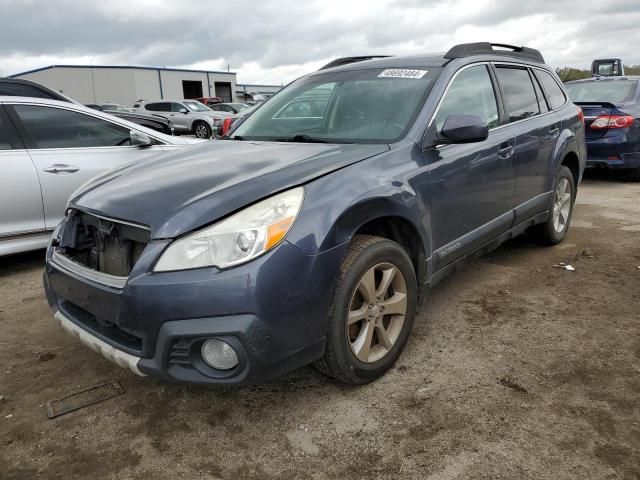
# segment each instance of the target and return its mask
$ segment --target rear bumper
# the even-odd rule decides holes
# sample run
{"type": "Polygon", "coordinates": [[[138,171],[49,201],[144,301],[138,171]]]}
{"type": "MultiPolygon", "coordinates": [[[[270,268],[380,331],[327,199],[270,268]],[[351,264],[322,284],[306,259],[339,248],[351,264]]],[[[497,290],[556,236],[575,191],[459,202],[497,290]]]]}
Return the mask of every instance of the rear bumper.
{"type": "Polygon", "coordinates": [[[595,156],[589,155],[587,159],[586,166],[588,168],[597,168],[620,169],[627,169],[640,168],[640,152],[635,153],[628,153],[619,155],[615,154],[610,155],[603,158],[595,156]]]}
{"type": "Polygon", "coordinates": [[[640,141],[627,132],[620,131],[620,132],[611,131],[606,133],[603,137],[590,139],[586,139],[587,149],[587,167],[618,169],[623,169],[636,168],[640,167],[640,141]]]}

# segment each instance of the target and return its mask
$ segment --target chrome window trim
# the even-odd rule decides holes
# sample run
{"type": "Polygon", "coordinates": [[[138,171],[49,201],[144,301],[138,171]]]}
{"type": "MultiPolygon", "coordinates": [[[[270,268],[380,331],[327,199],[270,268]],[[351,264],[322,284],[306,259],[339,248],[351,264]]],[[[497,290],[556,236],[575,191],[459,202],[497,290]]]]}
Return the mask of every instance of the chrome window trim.
{"type": "MultiPolygon", "coordinates": [[[[551,74],[549,70],[536,66],[511,62],[493,61],[483,61],[466,65],[456,71],[449,81],[435,109],[427,126],[427,130],[431,127],[439,111],[444,99],[448,93],[453,82],[461,72],[467,69],[481,65],[503,66],[511,66],[523,68],[537,69],[551,74]]],[[[490,132],[531,120],[535,119],[557,112],[566,106],[569,102],[568,95],[562,86],[561,88],[565,96],[565,103],[559,108],[524,119],[513,122],[511,122],[489,129],[490,132]]]]}
{"type": "Polygon", "coordinates": [[[61,254],[54,248],[51,259],[52,264],[62,271],[85,278],[91,281],[122,290],[128,281],[128,277],[121,277],[100,272],[93,270],[78,263],[61,254]]]}

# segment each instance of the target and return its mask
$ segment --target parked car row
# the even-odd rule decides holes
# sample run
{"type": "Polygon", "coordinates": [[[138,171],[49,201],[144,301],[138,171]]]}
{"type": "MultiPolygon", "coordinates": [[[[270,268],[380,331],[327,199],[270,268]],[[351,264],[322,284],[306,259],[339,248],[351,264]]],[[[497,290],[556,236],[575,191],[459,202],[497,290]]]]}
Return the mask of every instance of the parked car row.
{"type": "MultiPolygon", "coordinates": [[[[545,245],[561,243],[569,230],[576,194],[586,165],[612,164],[615,154],[626,168],[634,168],[637,149],[637,78],[622,76],[563,84],[536,49],[477,42],[455,46],[445,54],[404,57],[352,57],[340,59],[291,83],[260,106],[222,113],[196,100],[148,100],[136,102],[134,113],[167,115],[177,132],[208,138],[220,128],[221,140],[179,149],[166,138],[130,128],[123,131],[102,123],[85,131],[80,124],[50,118],[36,108],[74,110],[63,102],[0,98],[0,119],[7,126],[5,148],[16,163],[27,154],[42,190],[42,233],[60,221],[52,236],[46,253],[45,290],[56,321],[90,347],[137,374],[200,384],[247,384],[261,382],[312,362],[327,375],[348,383],[366,383],[379,377],[395,363],[409,338],[419,297],[461,264],[526,231],[545,245]],[[104,173],[75,190],[64,210],[47,212],[51,174],[63,179],[79,170],[58,143],[67,135],[85,143],[76,148],[93,148],[97,132],[109,140],[98,148],[172,151],[104,173]]],[[[36,194],[16,200],[37,212],[36,194]]],[[[82,153],[82,158],[94,163],[100,152],[82,153]]],[[[115,117],[95,111],[90,116],[103,120],[115,117]]],[[[14,215],[15,224],[30,216],[14,215]]],[[[21,239],[16,233],[4,239],[21,239]]]]}

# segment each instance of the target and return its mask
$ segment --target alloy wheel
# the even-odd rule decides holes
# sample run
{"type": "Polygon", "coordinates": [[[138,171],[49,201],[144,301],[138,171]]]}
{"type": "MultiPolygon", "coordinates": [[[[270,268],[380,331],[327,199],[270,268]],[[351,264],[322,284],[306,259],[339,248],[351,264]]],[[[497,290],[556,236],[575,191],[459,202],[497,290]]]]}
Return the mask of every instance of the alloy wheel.
{"type": "Polygon", "coordinates": [[[196,137],[201,138],[208,138],[208,131],[207,126],[201,123],[197,125],[195,129],[195,133],[196,137]]]}
{"type": "Polygon", "coordinates": [[[553,225],[556,232],[559,233],[563,232],[566,227],[569,220],[569,215],[571,207],[571,187],[568,179],[562,178],[558,184],[555,194],[553,209],[553,225]]]}
{"type": "Polygon", "coordinates": [[[407,287],[404,277],[399,269],[391,263],[380,263],[367,270],[360,280],[352,295],[347,320],[347,335],[351,350],[357,359],[364,363],[373,363],[383,358],[391,350],[401,333],[407,311],[407,287]]]}

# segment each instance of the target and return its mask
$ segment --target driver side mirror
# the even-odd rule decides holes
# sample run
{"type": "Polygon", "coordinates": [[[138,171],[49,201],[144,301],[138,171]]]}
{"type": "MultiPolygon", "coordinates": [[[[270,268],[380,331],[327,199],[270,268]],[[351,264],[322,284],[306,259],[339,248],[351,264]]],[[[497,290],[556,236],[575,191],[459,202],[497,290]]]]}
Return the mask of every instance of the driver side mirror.
{"type": "Polygon", "coordinates": [[[153,145],[152,139],[147,135],[143,133],[134,130],[130,130],[130,140],[132,146],[137,146],[142,148],[145,147],[149,147],[153,145]]]}
{"type": "Polygon", "coordinates": [[[446,143],[455,144],[482,142],[488,138],[489,132],[488,126],[478,115],[454,114],[447,117],[441,131],[438,135],[439,143],[448,144],[446,143]]]}
{"type": "Polygon", "coordinates": [[[179,111],[179,112],[184,114],[188,114],[188,110],[185,108],[181,108],[179,111]]]}

